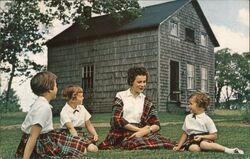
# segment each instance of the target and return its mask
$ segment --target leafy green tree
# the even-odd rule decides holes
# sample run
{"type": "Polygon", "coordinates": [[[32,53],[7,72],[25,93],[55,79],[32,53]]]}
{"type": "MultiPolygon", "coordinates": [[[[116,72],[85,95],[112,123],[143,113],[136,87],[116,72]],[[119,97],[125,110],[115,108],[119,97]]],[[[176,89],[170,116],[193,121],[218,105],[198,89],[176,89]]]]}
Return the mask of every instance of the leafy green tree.
{"type": "Polygon", "coordinates": [[[223,87],[225,87],[226,92],[225,93],[226,108],[230,108],[230,99],[234,93],[235,95],[236,93],[238,100],[237,98],[238,102],[242,103],[246,98],[249,91],[249,79],[246,78],[249,74],[250,69],[249,65],[250,67],[249,53],[250,52],[241,54],[243,55],[236,53],[232,53],[230,49],[226,48],[225,49],[219,50],[215,53],[215,66],[216,74],[215,78],[216,82],[216,103],[218,104],[221,97],[220,95],[223,87]]]}
{"type": "Polygon", "coordinates": [[[232,88],[236,93],[238,97],[238,101],[241,102],[242,102],[247,99],[246,98],[249,92],[249,79],[247,79],[248,74],[249,76],[250,68],[250,61],[246,58],[249,57],[249,51],[248,53],[244,53],[241,55],[236,53],[232,54],[232,62],[234,74],[231,78],[232,79],[233,79],[230,83],[230,85],[232,88]]]}
{"type": "Polygon", "coordinates": [[[90,17],[86,13],[91,8],[93,13],[100,14],[112,14],[116,19],[128,18],[132,18],[138,15],[140,10],[137,0],[109,0],[105,1],[91,0],[52,0],[48,1],[44,0],[12,0],[10,1],[6,1],[4,9],[0,9],[0,35],[1,39],[0,48],[0,71],[8,75],[8,85],[5,99],[8,106],[8,104],[13,78],[23,76],[29,78],[34,72],[43,70],[45,67],[30,59],[30,55],[34,55],[42,53],[42,44],[45,41],[44,36],[52,26],[53,20],[58,19],[64,24],[72,22],[80,23],[83,27],[87,28],[86,20],[90,17]]]}
{"type": "MultiPolygon", "coordinates": [[[[216,89],[216,94],[215,98],[216,100],[216,105],[218,105],[221,97],[222,88],[226,85],[229,78],[231,69],[229,63],[230,65],[231,57],[230,50],[229,48],[225,48],[225,49],[218,50],[215,54],[215,67],[216,73],[215,71],[216,89]]],[[[228,97],[230,98],[229,95],[228,97]]]]}

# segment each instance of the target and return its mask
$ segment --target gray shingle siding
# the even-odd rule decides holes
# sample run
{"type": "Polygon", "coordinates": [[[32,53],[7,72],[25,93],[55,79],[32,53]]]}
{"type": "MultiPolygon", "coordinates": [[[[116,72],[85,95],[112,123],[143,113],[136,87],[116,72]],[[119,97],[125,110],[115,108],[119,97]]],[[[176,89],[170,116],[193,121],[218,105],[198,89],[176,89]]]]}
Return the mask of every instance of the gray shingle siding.
{"type": "MultiPolygon", "coordinates": [[[[73,44],[68,46],[63,46],[49,49],[48,63],[48,69],[54,72],[59,76],[58,80],[59,90],[63,87],[69,84],[76,84],[81,85],[81,67],[87,64],[94,64],[94,99],[92,105],[86,107],[90,107],[93,111],[100,112],[111,112],[112,101],[117,91],[120,91],[128,88],[127,84],[127,69],[134,65],[144,65],[150,71],[150,79],[146,93],[156,100],[157,76],[157,65],[158,43],[157,33],[156,29],[151,31],[141,32],[99,39],[77,44],[73,44]]],[[[57,104],[61,104],[63,101],[57,100],[57,104]]],[[[60,90],[59,92],[58,96],[60,96],[60,90]]]]}
{"type": "MultiPolygon", "coordinates": [[[[218,45],[216,38],[214,37],[206,20],[202,19],[203,15],[201,10],[197,11],[198,4],[195,0],[177,1],[169,4],[176,6],[175,12],[171,11],[171,16],[161,22],[158,27],[147,28],[143,28],[142,23],[132,23],[128,26],[140,25],[140,29],[134,30],[130,32],[123,32],[112,34],[106,36],[96,37],[90,33],[88,35],[92,35],[90,39],[82,39],[78,41],[74,36],[70,37],[71,32],[78,33],[83,32],[75,26],[71,27],[60,35],[56,37],[48,42],[48,69],[58,75],[58,97],[54,104],[62,107],[64,102],[61,99],[61,91],[64,86],[72,84],[82,85],[82,67],[90,65],[94,66],[93,99],[86,107],[90,110],[96,112],[111,112],[112,105],[112,101],[118,91],[124,90],[128,88],[127,81],[127,71],[131,66],[138,65],[144,65],[148,70],[150,75],[145,93],[153,100],[159,111],[166,111],[166,105],[169,106],[170,80],[170,60],[175,61],[179,63],[179,87],[182,92],[180,96],[181,107],[175,105],[173,109],[179,110],[187,106],[187,99],[194,90],[187,90],[187,64],[191,64],[195,66],[195,89],[201,89],[201,72],[200,68],[203,67],[208,70],[208,92],[214,102],[214,47],[218,45]],[[174,20],[178,22],[179,34],[177,38],[170,35],[170,21],[174,20]],[[185,28],[190,28],[194,30],[195,34],[195,39],[194,43],[185,41],[185,28]],[[200,36],[201,32],[208,34],[208,45],[205,47],[200,45],[200,36]]],[[[147,8],[158,15],[164,14],[164,6],[167,7],[167,2],[162,5],[147,8]],[[161,7],[161,10],[156,9],[161,7]]],[[[105,31],[99,30],[104,36],[105,31]]],[[[213,106],[209,108],[213,110],[213,106]]]]}
{"type": "MultiPolygon", "coordinates": [[[[169,66],[170,60],[179,62],[180,66],[180,90],[182,91],[181,98],[182,106],[187,106],[187,98],[193,91],[186,90],[187,86],[186,65],[189,63],[195,66],[195,89],[201,89],[201,77],[200,68],[203,67],[207,68],[208,72],[208,89],[209,94],[213,101],[214,93],[214,47],[210,39],[208,41],[208,46],[206,47],[200,45],[200,31],[205,32],[205,29],[202,24],[199,18],[192,5],[189,3],[184,7],[173,15],[163,23],[160,26],[160,71],[160,80],[159,111],[166,111],[167,97],[169,93],[170,81],[169,66]],[[170,20],[178,21],[179,25],[179,37],[172,37],[170,34],[169,22],[170,20]],[[192,43],[185,41],[185,28],[188,27],[194,29],[195,33],[195,43],[192,43]]],[[[212,102],[212,108],[214,103],[212,102]]]]}

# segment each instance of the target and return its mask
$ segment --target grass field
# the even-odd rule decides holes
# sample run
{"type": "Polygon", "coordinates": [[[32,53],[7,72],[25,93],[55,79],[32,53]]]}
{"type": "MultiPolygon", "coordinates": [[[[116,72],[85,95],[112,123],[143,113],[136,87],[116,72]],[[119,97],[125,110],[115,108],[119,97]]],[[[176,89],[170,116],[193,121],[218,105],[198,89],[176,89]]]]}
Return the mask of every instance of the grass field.
{"type": "MultiPolygon", "coordinates": [[[[221,111],[216,111],[214,116],[212,116],[217,126],[219,133],[219,138],[217,142],[228,147],[237,147],[241,148],[245,151],[245,155],[231,155],[222,153],[214,152],[202,152],[198,153],[182,152],[175,152],[168,150],[161,149],[159,150],[147,150],[125,151],[120,150],[104,151],[100,151],[97,153],[90,153],[84,158],[99,159],[155,159],[183,159],[187,158],[202,159],[212,159],[216,158],[221,159],[235,159],[239,158],[246,159],[250,156],[250,128],[248,124],[242,122],[242,117],[241,112],[220,110],[221,111]]],[[[0,144],[0,159],[10,159],[14,158],[15,151],[20,141],[21,136],[21,132],[20,128],[15,127],[6,129],[6,126],[12,125],[21,124],[25,117],[25,113],[9,113],[1,115],[0,144]]],[[[162,123],[171,122],[178,122],[161,127],[160,133],[165,136],[173,140],[177,141],[181,133],[181,128],[182,124],[179,122],[183,122],[185,115],[176,115],[164,113],[158,113],[162,123]]],[[[109,122],[110,113],[104,113],[102,114],[93,114],[92,123],[109,122]]],[[[96,128],[101,142],[104,139],[109,129],[110,128],[96,128]]],[[[58,123],[60,118],[56,117],[54,119],[54,123],[58,123]]]]}

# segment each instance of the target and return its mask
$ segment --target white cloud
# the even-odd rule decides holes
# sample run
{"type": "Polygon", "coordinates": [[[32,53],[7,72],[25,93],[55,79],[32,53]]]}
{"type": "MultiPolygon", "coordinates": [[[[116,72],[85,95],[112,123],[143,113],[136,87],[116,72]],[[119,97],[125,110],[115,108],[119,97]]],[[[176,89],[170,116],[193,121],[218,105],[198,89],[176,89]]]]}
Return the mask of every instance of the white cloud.
{"type": "Polygon", "coordinates": [[[245,26],[249,27],[249,11],[245,8],[241,9],[240,9],[238,13],[238,17],[237,21],[244,25],[247,25],[245,26]]]}
{"type": "Polygon", "coordinates": [[[212,29],[220,45],[220,47],[215,49],[218,50],[224,48],[229,48],[234,52],[242,53],[244,52],[248,52],[249,50],[249,36],[244,34],[241,32],[236,32],[229,28],[224,26],[220,26],[211,24],[212,29]]]}

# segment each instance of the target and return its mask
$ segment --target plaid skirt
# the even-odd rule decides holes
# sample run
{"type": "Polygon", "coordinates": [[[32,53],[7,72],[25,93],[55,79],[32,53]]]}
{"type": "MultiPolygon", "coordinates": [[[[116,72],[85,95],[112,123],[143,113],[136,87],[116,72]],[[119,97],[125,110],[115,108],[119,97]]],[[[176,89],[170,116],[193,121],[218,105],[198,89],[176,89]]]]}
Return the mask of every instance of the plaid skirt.
{"type": "MultiPolygon", "coordinates": [[[[89,142],[94,144],[97,142],[93,140],[95,139],[94,138],[93,135],[86,134],[83,130],[83,128],[81,127],[74,127],[77,132],[78,136],[82,138],[84,138],[84,140],[89,141],[89,142]]],[[[60,129],[60,131],[68,135],[70,135],[70,133],[68,129],[60,129]]]]}
{"type": "MultiPolygon", "coordinates": [[[[68,158],[75,158],[80,157],[85,155],[85,150],[90,143],[89,140],[83,140],[85,139],[79,137],[75,137],[71,135],[66,135],[63,133],[59,132],[55,130],[53,130],[48,133],[44,134],[40,134],[38,138],[37,139],[34,149],[30,158],[34,159],[47,158],[55,159],[68,158]]],[[[18,159],[23,157],[25,147],[27,142],[29,138],[29,134],[23,134],[19,145],[16,152],[16,158],[19,158],[18,159]]]]}
{"type": "Polygon", "coordinates": [[[105,140],[100,144],[99,144],[98,148],[102,150],[113,149],[121,148],[122,149],[130,150],[147,149],[157,149],[162,148],[169,149],[173,149],[173,148],[176,143],[167,138],[161,136],[158,132],[150,133],[142,137],[138,138],[135,137],[131,139],[126,139],[130,136],[135,132],[123,129],[111,129],[105,140]]]}
{"type": "MultiPolygon", "coordinates": [[[[199,133],[201,134],[196,134],[188,135],[186,140],[181,147],[182,150],[187,150],[188,151],[190,146],[193,144],[195,144],[199,146],[200,146],[200,143],[205,140],[195,141],[194,138],[195,136],[200,135],[207,135],[210,133],[199,133]]],[[[207,139],[206,141],[210,142],[214,142],[210,140],[208,141],[207,139]]]]}

